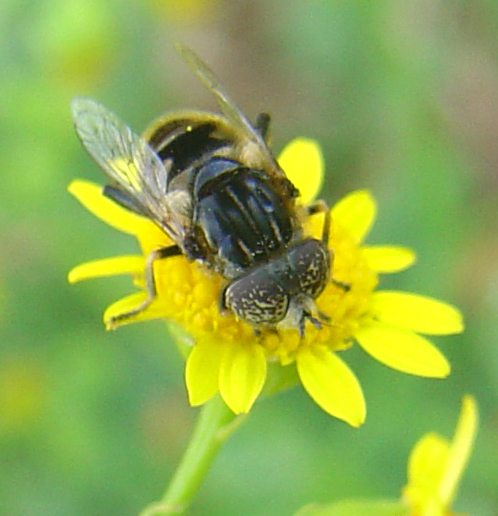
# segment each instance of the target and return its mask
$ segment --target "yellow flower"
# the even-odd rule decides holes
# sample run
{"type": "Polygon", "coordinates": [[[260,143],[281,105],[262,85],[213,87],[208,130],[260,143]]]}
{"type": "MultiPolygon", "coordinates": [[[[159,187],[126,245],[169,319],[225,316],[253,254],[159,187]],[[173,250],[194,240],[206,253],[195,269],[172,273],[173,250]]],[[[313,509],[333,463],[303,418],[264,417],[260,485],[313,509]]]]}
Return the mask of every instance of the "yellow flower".
{"type": "MultiPolygon", "coordinates": [[[[257,338],[251,326],[232,315],[220,315],[217,299],[224,280],[203,265],[189,262],[182,255],[155,262],[154,268],[158,298],[145,310],[125,323],[164,317],[182,328],[191,336],[193,344],[186,365],[186,383],[191,405],[201,405],[218,392],[234,413],[248,412],[260,393],[267,377],[267,365],[271,362],[296,368],[302,384],[314,401],[328,413],[358,427],[364,420],[366,412],[364,397],[358,380],[338,354],[356,342],[374,358],[395,369],[420,376],[443,377],[449,374],[450,366],[442,354],[421,334],[434,335],[458,333],[463,330],[462,315],[453,307],[436,300],[413,294],[390,291],[375,291],[379,274],[397,272],[410,266],[416,258],[412,251],[398,246],[364,246],[363,241],[375,219],[376,203],[367,191],[356,191],[343,199],[331,209],[332,224],[329,245],[333,255],[332,279],[351,285],[348,292],[331,281],[317,300],[318,309],[331,318],[320,330],[309,324],[302,340],[295,329],[282,329],[277,333],[263,330],[257,338]]],[[[85,263],[73,269],[68,276],[71,283],[84,279],[130,273],[139,291],[109,306],[104,314],[104,321],[110,328],[113,317],[138,307],[146,298],[144,275],[145,258],[153,250],[171,244],[167,236],[149,220],[126,210],[105,197],[98,185],[76,180],[69,187],[70,192],[92,213],[117,229],[137,237],[142,251],[140,255],[124,256],[85,263]]],[[[323,160],[318,145],[310,140],[298,139],[289,144],[278,159],[289,178],[301,190],[303,203],[310,203],[318,192],[323,176],[323,160]]],[[[320,238],[324,214],[314,214],[305,223],[305,233],[320,238]]]]}
{"type": "Polygon", "coordinates": [[[451,516],[450,506],[455,496],[458,485],[469,458],[475,439],[478,423],[478,415],[476,403],[472,396],[467,395],[463,398],[461,413],[452,442],[434,433],[430,433],[422,437],[415,446],[411,454],[408,465],[408,485],[403,488],[403,499],[410,509],[410,516],[451,516]]]}
{"type": "Polygon", "coordinates": [[[422,437],[416,444],[409,459],[408,468],[408,484],[403,488],[402,499],[365,499],[357,498],[341,500],[326,504],[312,504],[302,508],[295,516],[355,516],[359,515],[392,516],[457,516],[450,508],[458,487],[459,482],[470,456],[477,432],[478,414],[476,402],[472,396],[466,395],[463,399],[460,416],[452,442],[434,433],[430,433],[422,437]]]}

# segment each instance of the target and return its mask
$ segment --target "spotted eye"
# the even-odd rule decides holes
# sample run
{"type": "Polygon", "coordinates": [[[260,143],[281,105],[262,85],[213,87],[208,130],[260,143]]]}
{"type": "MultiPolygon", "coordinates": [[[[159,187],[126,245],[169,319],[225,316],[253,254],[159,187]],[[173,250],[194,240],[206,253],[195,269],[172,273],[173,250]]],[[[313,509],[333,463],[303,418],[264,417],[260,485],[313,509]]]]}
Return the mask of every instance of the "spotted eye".
{"type": "Polygon", "coordinates": [[[287,312],[290,300],[289,294],[280,281],[271,264],[259,267],[252,272],[233,281],[225,290],[223,294],[222,305],[231,310],[240,318],[253,325],[275,325],[284,318],[287,312]]]}
{"type": "Polygon", "coordinates": [[[288,251],[288,258],[293,274],[298,280],[301,292],[308,295],[314,299],[323,291],[327,283],[331,259],[330,253],[320,241],[315,239],[308,239],[288,251]]]}

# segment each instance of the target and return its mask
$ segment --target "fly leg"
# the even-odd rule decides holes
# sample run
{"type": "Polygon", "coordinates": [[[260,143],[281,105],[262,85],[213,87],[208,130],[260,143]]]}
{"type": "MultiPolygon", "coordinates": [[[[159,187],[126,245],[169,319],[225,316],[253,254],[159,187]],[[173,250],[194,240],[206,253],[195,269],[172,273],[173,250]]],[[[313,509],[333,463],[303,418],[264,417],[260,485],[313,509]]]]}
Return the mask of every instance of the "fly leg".
{"type": "MultiPolygon", "coordinates": [[[[309,312],[304,311],[298,323],[298,327],[297,327],[300,338],[303,339],[305,336],[305,321],[308,320],[312,323],[315,328],[321,330],[323,325],[321,320],[315,317],[309,312]]],[[[326,316],[320,312],[318,312],[318,316],[326,321],[330,319],[326,316]]]]}
{"type": "Polygon", "coordinates": [[[261,136],[266,143],[268,143],[269,135],[270,115],[264,112],[257,115],[255,126],[255,129],[261,136]]]}
{"type": "MultiPolygon", "coordinates": [[[[316,213],[324,213],[324,224],[322,230],[322,235],[321,240],[325,247],[328,248],[329,239],[330,233],[330,228],[331,222],[330,211],[326,202],[322,200],[319,200],[314,202],[307,207],[307,211],[308,215],[312,215],[316,213]]],[[[333,278],[330,278],[330,282],[336,286],[347,292],[350,290],[351,286],[350,284],[337,280],[333,278]]],[[[329,249],[329,251],[331,254],[331,262],[333,255],[333,251],[329,249]]]]}
{"type": "Polygon", "coordinates": [[[330,232],[331,219],[330,214],[330,210],[327,204],[324,200],[317,200],[311,204],[306,207],[307,215],[313,215],[317,213],[324,213],[324,224],[322,230],[322,235],[321,240],[324,245],[328,248],[328,244],[330,232]]]}
{"type": "Polygon", "coordinates": [[[330,278],[330,282],[337,287],[341,289],[346,292],[350,291],[351,287],[351,284],[343,282],[340,281],[333,278],[330,278]]]}
{"type": "Polygon", "coordinates": [[[166,258],[181,255],[182,251],[178,245],[173,245],[161,248],[154,250],[147,256],[145,264],[145,277],[147,297],[139,306],[127,312],[122,313],[110,318],[106,324],[108,329],[113,329],[123,322],[145,310],[157,296],[157,290],[154,272],[154,261],[166,258]]]}

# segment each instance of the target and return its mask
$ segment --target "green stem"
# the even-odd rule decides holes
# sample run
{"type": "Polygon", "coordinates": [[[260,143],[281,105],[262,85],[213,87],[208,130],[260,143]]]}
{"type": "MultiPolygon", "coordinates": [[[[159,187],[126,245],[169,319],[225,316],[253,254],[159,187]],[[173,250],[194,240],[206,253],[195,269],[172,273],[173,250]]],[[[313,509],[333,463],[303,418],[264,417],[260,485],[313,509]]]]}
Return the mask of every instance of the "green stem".
{"type": "Polygon", "coordinates": [[[162,516],[183,515],[200,486],[219,449],[244,418],[239,416],[237,420],[218,395],[203,406],[187,449],[174,475],[162,500],[146,509],[141,516],[162,516]]]}

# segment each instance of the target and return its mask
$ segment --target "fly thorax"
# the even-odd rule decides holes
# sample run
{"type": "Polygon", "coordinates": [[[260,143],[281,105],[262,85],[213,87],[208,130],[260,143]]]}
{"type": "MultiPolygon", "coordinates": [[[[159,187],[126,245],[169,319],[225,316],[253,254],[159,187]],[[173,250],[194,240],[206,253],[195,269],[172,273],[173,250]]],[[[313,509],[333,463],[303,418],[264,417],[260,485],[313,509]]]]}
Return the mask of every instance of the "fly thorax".
{"type": "Polygon", "coordinates": [[[197,169],[191,189],[194,204],[193,217],[193,225],[200,227],[203,231],[211,252],[219,263],[218,269],[235,269],[246,270],[262,263],[266,263],[286,247],[294,237],[295,230],[293,222],[293,214],[268,176],[262,171],[248,168],[237,161],[214,157],[197,169]]]}

